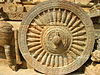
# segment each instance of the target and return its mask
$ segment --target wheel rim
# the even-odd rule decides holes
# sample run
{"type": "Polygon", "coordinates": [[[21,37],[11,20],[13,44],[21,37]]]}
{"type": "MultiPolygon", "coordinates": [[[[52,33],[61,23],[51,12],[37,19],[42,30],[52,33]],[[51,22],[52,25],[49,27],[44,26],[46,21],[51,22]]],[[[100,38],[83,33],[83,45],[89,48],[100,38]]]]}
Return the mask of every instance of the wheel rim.
{"type": "Polygon", "coordinates": [[[48,2],[44,2],[38,5],[31,10],[22,22],[22,26],[20,27],[19,38],[19,46],[22,53],[28,63],[36,69],[44,73],[58,74],[66,74],[74,71],[83,65],[86,61],[88,59],[93,47],[94,42],[94,35],[93,37],[94,32],[93,27],[91,21],[84,11],[75,5],[68,2],[62,1],[53,2],[51,1],[46,1],[48,2]],[[87,16],[86,20],[83,19],[87,16]],[[49,7],[48,5],[49,3],[49,7]],[[92,47],[90,47],[91,45],[92,47]]]}

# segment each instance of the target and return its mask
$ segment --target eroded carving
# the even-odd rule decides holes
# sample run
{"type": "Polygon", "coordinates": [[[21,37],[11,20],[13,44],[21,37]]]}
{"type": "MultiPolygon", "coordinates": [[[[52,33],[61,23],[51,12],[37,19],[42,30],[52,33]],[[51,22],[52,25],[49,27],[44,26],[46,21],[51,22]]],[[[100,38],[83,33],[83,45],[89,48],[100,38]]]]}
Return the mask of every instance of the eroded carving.
{"type": "Polygon", "coordinates": [[[16,67],[12,59],[12,58],[11,54],[12,55],[11,51],[12,53],[10,46],[11,48],[11,44],[13,33],[12,28],[14,27],[12,25],[4,21],[0,21],[0,35],[3,37],[0,37],[0,46],[3,47],[4,47],[5,51],[6,58],[8,62],[8,65],[13,69],[11,70],[16,70],[16,67]]]}
{"type": "Polygon", "coordinates": [[[32,65],[38,70],[44,73],[53,74],[57,74],[58,70],[59,72],[59,74],[67,74],[78,68],[80,66],[84,64],[84,63],[88,58],[92,49],[93,48],[89,45],[93,45],[94,36],[91,34],[93,31],[93,27],[91,26],[92,24],[88,17],[87,19],[83,19],[88,16],[85,15],[84,11],[80,9],[80,10],[78,9],[74,6],[69,3],[66,2],[61,0],[62,1],[47,1],[45,4],[45,2],[39,6],[37,6],[37,8],[33,9],[34,11],[31,10],[24,20],[23,20],[21,28],[20,26],[19,39],[19,43],[20,49],[22,53],[27,61],[30,59],[30,64],[32,65]],[[72,69],[73,65],[78,65],[73,68],[72,69]],[[38,67],[43,67],[42,69],[38,67]],[[30,15],[31,17],[31,18],[29,17],[30,15]],[[37,64],[36,65],[36,66],[33,65],[37,64]],[[49,7],[48,5],[49,3],[49,7]],[[33,14],[30,14],[31,13],[33,14]],[[24,36],[26,37],[23,37],[24,36]],[[30,54],[27,54],[28,53],[30,54]],[[55,71],[57,72],[54,72],[55,71]]]}
{"type": "Polygon", "coordinates": [[[9,45],[11,41],[12,35],[12,25],[10,25],[10,24],[3,21],[0,21],[0,35],[3,37],[0,37],[0,46],[4,47],[2,46],[6,45],[9,45]]]}
{"type": "MultiPolygon", "coordinates": [[[[44,73],[47,73],[53,75],[53,74],[57,74],[58,72],[61,74],[67,74],[77,69],[87,60],[92,49],[94,37],[92,34],[95,34],[92,32],[94,32],[91,21],[90,21],[88,16],[84,16],[85,14],[83,10],[77,6],[73,4],[68,4],[63,0],[49,0],[50,2],[45,2],[39,6],[37,6],[33,9],[30,12],[29,9],[30,9],[36,4],[40,2],[40,0],[18,0],[7,0],[7,3],[3,4],[0,4],[2,10],[2,14],[0,14],[0,16],[4,15],[2,16],[5,16],[0,18],[3,20],[5,19],[8,20],[8,19],[12,21],[12,20],[16,21],[21,21],[24,13],[28,12],[27,16],[23,19],[22,25],[19,31],[19,40],[17,37],[17,30],[14,30],[15,34],[14,40],[15,44],[15,53],[16,59],[14,58],[16,61],[16,65],[22,64],[22,62],[20,58],[20,55],[18,47],[18,39],[19,41],[19,45],[23,55],[28,62],[36,69],[44,73]],[[44,7],[41,6],[43,5],[44,7]]],[[[80,5],[80,6],[85,7],[86,10],[92,6],[94,5],[94,1],[88,0],[80,1],[82,0],[70,0],[70,1],[80,5]]],[[[11,51],[8,39],[7,39],[5,43],[8,44],[4,46],[5,50],[6,57],[9,63],[13,69],[15,69],[13,65],[12,64],[11,56],[10,55],[11,51]]],[[[98,51],[100,48],[100,44],[98,44],[97,50],[93,52],[92,57],[93,58],[91,58],[93,62],[100,62],[100,52],[98,51]]],[[[99,7],[96,7],[94,6],[90,13],[93,13],[93,16],[90,17],[99,16],[99,7]],[[96,15],[94,15],[94,12],[96,12],[96,15]]],[[[2,2],[5,0],[1,0],[0,2],[2,2]]],[[[43,0],[41,0],[41,1],[45,1],[43,0]]],[[[94,0],[96,1],[98,0],[94,0]]]]}
{"type": "Polygon", "coordinates": [[[100,70],[99,72],[100,68],[100,64],[99,64],[93,63],[95,64],[92,64],[87,67],[86,67],[85,71],[85,75],[100,75],[100,70]]]}
{"type": "Polygon", "coordinates": [[[94,62],[100,62],[100,37],[98,35],[97,40],[97,51],[96,49],[93,53],[92,51],[92,54],[91,60],[94,62]]]}
{"type": "Polygon", "coordinates": [[[32,55],[37,61],[41,62],[41,64],[46,65],[50,67],[58,67],[65,66],[71,63],[79,56],[84,49],[85,45],[85,41],[87,40],[86,35],[85,37],[86,32],[84,24],[82,23],[78,17],[71,12],[66,10],[60,9],[55,9],[55,8],[51,10],[47,10],[47,12],[43,12],[43,15],[38,15],[40,16],[35,19],[34,19],[29,28],[29,30],[27,34],[27,39],[29,50],[32,55]],[[70,60],[66,57],[70,57],[68,56],[73,57],[70,60]],[[40,40],[37,41],[35,40],[36,38],[40,40]],[[34,39],[34,41],[31,40],[34,39]],[[42,26],[37,26],[40,25],[42,26]],[[84,38],[79,38],[82,37],[84,38]],[[50,57],[48,56],[51,55],[50,57]],[[45,60],[48,59],[50,60],[45,60]],[[61,13],[61,17],[60,15],[61,13]],[[48,15],[48,19],[47,17],[48,15]],[[43,20],[44,18],[44,22],[43,20]],[[78,29],[77,27],[78,25],[78,29]]]}
{"type": "Polygon", "coordinates": [[[99,50],[95,50],[92,54],[91,60],[94,62],[100,62],[100,51],[99,50]]]}

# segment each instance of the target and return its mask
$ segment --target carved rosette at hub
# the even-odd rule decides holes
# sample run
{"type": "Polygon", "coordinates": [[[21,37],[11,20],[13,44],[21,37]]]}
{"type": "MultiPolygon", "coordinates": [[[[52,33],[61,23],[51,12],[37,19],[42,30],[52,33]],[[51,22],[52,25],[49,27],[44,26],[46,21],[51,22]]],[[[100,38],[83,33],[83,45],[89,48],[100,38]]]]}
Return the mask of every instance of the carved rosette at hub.
{"type": "Polygon", "coordinates": [[[46,50],[51,53],[57,54],[61,54],[65,52],[67,50],[68,50],[69,47],[71,42],[71,37],[73,36],[70,35],[70,31],[67,31],[69,30],[65,27],[61,26],[46,26],[43,31],[41,41],[42,39],[42,43],[45,49],[46,50]],[[64,35],[65,34],[67,35],[64,35]]]}

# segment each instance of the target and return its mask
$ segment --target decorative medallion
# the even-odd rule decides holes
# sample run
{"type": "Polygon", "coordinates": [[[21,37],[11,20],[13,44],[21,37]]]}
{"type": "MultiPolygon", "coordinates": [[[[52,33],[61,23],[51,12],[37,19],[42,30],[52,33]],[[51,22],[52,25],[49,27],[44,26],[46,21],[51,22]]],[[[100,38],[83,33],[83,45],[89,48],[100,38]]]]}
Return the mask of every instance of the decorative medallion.
{"type": "Polygon", "coordinates": [[[92,22],[91,21],[84,11],[79,7],[78,6],[68,2],[64,1],[53,1],[55,2],[50,1],[46,1],[46,2],[41,3],[32,9],[25,18],[22,23],[22,25],[20,29],[19,38],[19,44],[21,51],[25,58],[27,62],[28,62],[36,69],[44,73],[53,74],[67,74],[74,71],[83,65],[89,57],[93,47],[92,48],[94,41],[92,22]],[[23,42],[20,42],[21,41],[23,42]]]}

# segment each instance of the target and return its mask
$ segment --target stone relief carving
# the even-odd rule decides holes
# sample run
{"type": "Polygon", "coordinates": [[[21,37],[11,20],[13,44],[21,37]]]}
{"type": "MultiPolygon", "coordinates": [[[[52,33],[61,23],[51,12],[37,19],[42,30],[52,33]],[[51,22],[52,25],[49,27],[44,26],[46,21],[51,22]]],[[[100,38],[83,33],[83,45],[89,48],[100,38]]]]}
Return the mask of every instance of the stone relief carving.
{"type": "Polygon", "coordinates": [[[95,50],[92,54],[91,60],[94,62],[100,62],[100,50],[95,50]]]}
{"type": "MultiPolygon", "coordinates": [[[[4,7],[1,4],[0,9],[3,11],[0,11],[0,20],[0,35],[3,37],[0,37],[0,46],[5,48],[5,55],[8,62],[8,65],[14,70],[18,69],[17,68],[16,65],[24,63],[21,60],[19,49],[20,48],[21,53],[24,57],[29,63],[29,66],[31,63],[31,66],[43,73],[48,74],[57,74],[59,71],[59,74],[66,74],[70,73],[74,71],[80,67],[86,62],[89,57],[94,45],[94,28],[92,25],[92,23],[89,17],[80,7],[69,2],[65,2],[65,0],[57,0],[53,1],[50,0],[33,8],[31,6],[35,6],[33,4],[41,1],[39,0],[34,0],[32,5],[29,0],[25,2],[26,6],[25,4],[24,6],[24,2],[21,6],[20,4],[21,1],[16,0],[14,3],[10,0],[7,0],[7,4],[6,2],[4,7]],[[10,20],[21,21],[22,19],[22,25],[18,31],[15,29],[12,30],[13,26],[8,23],[2,20],[10,20]],[[12,35],[14,35],[13,38],[14,38],[15,54],[15,61],[12,60],[11,55],[11,47],[10,43],[12,39],[12,35]],[[28,13],[24,15],[23,14],[27,12],[29,12],[28,13]],[[19,3],[17,6],[17,3],[15,2],[20,2],[19,3]],[[30,12],[29,9],[27,9],[30,8],[31,10],[30,12]],[[29,3],[30,5],[28,8],[28,6],[29,3]],[[4,16],[6,16],[6,17],[2,17],[4,16]],[[24,16],[23,20],[22,18],[24,16]]],[[[100,62],[100,39],[98,39],[98,41],[97,50],[94,51],[91,56],[92,56],[91,59],[93,63],[100,62]]],[[[95,67],[92,63],[90,66],[86,67],[86,72],[85,70],[86,75],[90,75],[95,74],[90,71],[96,72],[95,71],[97,67],[98,69],[100,68],[96,66],[98,65],[97,63],[95,67]]],[[[91,1],[90,0],[86,0],[88,1],[83,3],[83,4],[87,4],[91,1]]],[[[78,1],[79,3],[79,0],[75,0],[73,1],[78,1]]]]}

